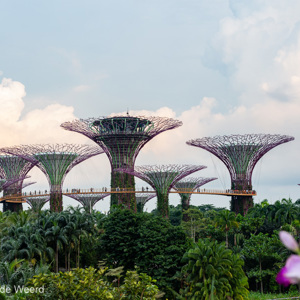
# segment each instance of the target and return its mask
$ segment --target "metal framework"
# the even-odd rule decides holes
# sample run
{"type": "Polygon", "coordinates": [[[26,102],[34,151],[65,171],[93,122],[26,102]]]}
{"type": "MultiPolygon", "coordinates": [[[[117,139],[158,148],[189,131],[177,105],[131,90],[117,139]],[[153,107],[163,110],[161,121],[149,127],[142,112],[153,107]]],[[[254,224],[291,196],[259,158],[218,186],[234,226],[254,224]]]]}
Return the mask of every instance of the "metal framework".
{"type": "Polygon", "coordinates": [[[180,180],[185,177],[195,172],[206,168],[206,166],[200,165],[201,166],[191,165],[178,165],[172,164],[170,165],[159,165],[161,166],[153,165],[139,166],[135,168],[135,170],[122,169],[123,172],[136,176],[148,183],[156,191],[157,201],[157,205],[158,213],[167,219],[169,215],[169,201],[168,197],[170,189],[180,180]]]}
{"type": "Polygon", "coordinates": [[[150,200],[156,196],[155,194],[143,193],[145,194],[140,194],[136,195],[137,208],[137,212],[143,212],[145,204],[150,200]]]}
{"type": "MultiPolygon", "coordinates": [[[[126,174],[122,172],[117,172],[116,169],[123,168],[133,171],[136,158],[139,152],[144,145],[154,137],[162,132],[176,128],[182,125],[182,122],[171,118],[155,117],[131,116],[127,112],[127,115],[94,118],[75,120],[71,122],[66,122],[61,125],[64,129],[82,134],[96,142],[104,151],[109,159],[111,166],[111,188],[135,188],[134,176],[126,174]]],[[[111,206],[119,204],[125,205],[128,209],[136,210],[136,200],[134,195],[125,195],[121,196],[111,195],[111,206]]]]}
{"type": "Polygon", "coordinates": [[[94,206],[97,202],[104,199],[105,197],[109,196],[109,193],[98,194],[94,194],[93,193],[89,194],[68,194],[66,195],[76,200],[80,203],[81,203],[83,207],[87,212],[91,213],[94,206]]]}
{"type": "Polygon", "coordinates": [[[67,144],[56,144],[52,145],[48,144],[38,144],[36,145],[22,145],[0,149],[3,152],[18,156],[23,159],[24,159],[37,166],[46,176],[50,186],[50,209],[53,211],[62,211],[62,186],[65,178],[72,168],[83,161],[93,156],[103,153],[103,150],[96,146],[67,144]]]}
{"type": "Polygon", "coordinates": [[[30,206],[33,211],[37,213],[41,211],[41,210],[47,201],[48,202],[50,200],[50,196],[39,196],[37,197],[25,198],[26,201],[30,206]]]}
{"type": "MultiPolygon", "coordinates": [[[[207,137],[191,140],[186,143],[189,145],[199,147],[204,149],[210,152],[219,158],[226,166],[230,174],[231,180],[231,189],[236,190],[252,190],[252,175],[255,165],[262,156],[275,147],[281,144],[294,140],[294,137],[276,134],[246,134],[244,135],[227,135],[223,136],[207,137]]],[[[232,197],[231,209],[237,213],[245,214],[249,208],[253,205],[253,201],[252,197],[247,197],[250,199],[241,199],[232,197]]]]}
{"type": "MultiPolygon", "coordinates": [[[[174,189],[178,191],[184,189],[188,191],[194,191],[205,184],[212,181],[218,179],[216,178],[209,178],[201,177],[197,178],[191,177],[187,177],[189,178],[184,178],[178,182],[174,185],[174,189]]],[[[188,221],[188,216],[186,212],[186,210],[188,210],[190,205],[191,193],[181,193],[183,192],[179,193],[179,194],[181,198],[182,208],[183,221],[188,221]]]]}
{"type": "MultiPolygon", "coordinates": [[[[7,180],[3,187],[3,195],[5,196],[9,195],[18,194],[22,192],[23,182],[24,178],[28,178],[27,173],[32,169],[35,164],[15,155],[0,155],[0,178],[7,180]]],[[[18,211],[22,210],[22,203],[9,203],[5,201],[3,203],[3,211],[11,210],[12,211],[18,211]]]]}

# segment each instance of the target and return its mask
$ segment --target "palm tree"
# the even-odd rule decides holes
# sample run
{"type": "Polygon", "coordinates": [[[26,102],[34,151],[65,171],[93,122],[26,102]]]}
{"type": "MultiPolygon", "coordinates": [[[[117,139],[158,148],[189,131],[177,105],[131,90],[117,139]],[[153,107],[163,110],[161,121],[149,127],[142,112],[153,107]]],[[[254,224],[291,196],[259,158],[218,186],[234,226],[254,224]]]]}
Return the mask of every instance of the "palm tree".
{"type": "Polygon", "coordinates": [[[228,248],[228,231],[233,228],[237,228],[239,227],[239,223],[236,221],[236,217],[235,213],[228,210],[221,210],[223,211],[219,211],[216,216],[216,221],[215,226],[220,228],[225,231],[226,243],[226,248],[228,248]]]}
{"type": "Polygon", "coordinates": [[[59,267],[58,265],[59,253],[60,250],[63,250],[64,245],[68,244],[67,243],[67,237],[64,232],[63,228],[58,225],[58,221],[54,219],[53,221],[52,219],[52,227],[51,227],[45,232],[45,236],[46,238],[50,243],[54,244],[55,258],[55,272],[58,273],[59,267]]]}
{"type": "Polygon", "coordinates": [[[298,206],[294,204],[290,198],[289,199],[285,199],[285,198],[281,200],[281,205],[280,209],[276,212],[275,217],[275,218],[279,220],[282,225],[288,223],[286,224],[291,224],[293,220],[297,219],[297,218],[299,214],[299,210],[298,206]]]}

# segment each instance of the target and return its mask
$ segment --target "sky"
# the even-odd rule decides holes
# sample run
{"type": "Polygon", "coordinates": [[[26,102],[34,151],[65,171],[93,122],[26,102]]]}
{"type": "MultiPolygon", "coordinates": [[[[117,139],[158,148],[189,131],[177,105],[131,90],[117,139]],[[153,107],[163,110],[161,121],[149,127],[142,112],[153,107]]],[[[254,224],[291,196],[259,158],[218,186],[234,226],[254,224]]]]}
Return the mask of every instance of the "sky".
{"type": "MultiPolygon", "coordinates": [[[[0,0],[0,127],[1,147],[37,143],[93,143],[82,135],[63,130],[59,124],[78,118],[107,116],[128,111],[132,115],[171,117],[182,121],[184,125],[179,128],[163,133],[152,140],[143,148],[137,158],[136,165],[153,164],[195,164],[206,165],[207,169],[194,174],[195,177],[219,177],[216,181],[206,184],[206,188],[225,189],[230,187],[229,173],[221,162],[204,150],[186,145],[186,141],[207,136],[257,133],[284,134],[294,136],[295,140],[273,149],[261,159],[254,170],[253,187],[257,192],[255,203],[267,199],[271,202],[290,197],[294,200],[300,198],[299,176],[300,118],[300,2],[296,0],[210,0],[159,0],[64,1],[0,0]]],[[[110,186],[110,166],[106,155],[102,154],[78,165],[67,176],[63,187],[95,187],[110,186]]],[[[194,195],[191,203],[197,205],[211,203],[219,207],[229,207],[230,197],[194,195]]],[[[45,177],[37,168],[28,173],[36,183],[26,189],[30,190],[49,187],[45,177]]],[[[106,198],[95,206],[100,210],[107,210],[110,199],[106,198]]],[[[171,195],[170,204],[179,205],[179,196],[171,195]]],[[[155,207],[155,198],[146,205],[149,211],[155,207]]],[[[66,204],[78,205],[73,200],[64,200],[66,204]]],[[[143,186],[143,182],[137,181],[137,186],[143,186]]]]}

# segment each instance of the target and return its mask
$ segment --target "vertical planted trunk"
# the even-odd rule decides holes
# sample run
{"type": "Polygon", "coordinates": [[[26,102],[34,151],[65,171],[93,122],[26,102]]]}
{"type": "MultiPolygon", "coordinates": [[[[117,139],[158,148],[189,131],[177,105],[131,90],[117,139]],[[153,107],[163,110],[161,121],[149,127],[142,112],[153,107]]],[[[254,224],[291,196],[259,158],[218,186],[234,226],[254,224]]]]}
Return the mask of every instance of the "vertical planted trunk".
{"type": "MultiPolygon", "coordinates": [[[[133,175],[130,175],[126,173],[118,172],[113,171],[111,174],[111,186],[112,190],[127,191],[134,191],[135,189],[135,180],[133,175]]],[[[112,193],[111,196],[111,207],[114,205],[122,205],[122,206],[135,212],[137,211],[136,200],[135,193],[112,193]]]]}
{"type": "Polygon", "coordinates": [[[157,206],[158,214],[161,216],[165,218],[169,218],[169,202],[168,193],[163,193],[157,192],[157,206]]]}

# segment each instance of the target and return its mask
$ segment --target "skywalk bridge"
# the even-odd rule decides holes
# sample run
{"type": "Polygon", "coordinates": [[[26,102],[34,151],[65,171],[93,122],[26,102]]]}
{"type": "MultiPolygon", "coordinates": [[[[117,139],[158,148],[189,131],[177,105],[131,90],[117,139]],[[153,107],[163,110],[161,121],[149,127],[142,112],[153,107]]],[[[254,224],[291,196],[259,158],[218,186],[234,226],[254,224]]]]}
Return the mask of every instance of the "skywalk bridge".
{"type": "MultiPolygon", "coordinates": [[[[71,195],[78,194],[82,195],[101,194],[111,194],[146,193],[156,193],[156,191],[152,189],[146,188],[133,189],[119,188],[112,189],[108,188],[94,189],[95,188],[85,189],[79,189],[74,188],[62,190],[62,194],[66,196],[71,195]]],[[[175,193],[198,194],[214,195],[231,196],[256,196],[257,194],[255,190],[230,190],[202,189],[195,189],[197,190],[183,188],[181,189],[171,189],[170,193],[175,193]]],[[[12,203],[26,203],[26,198],[31,198],[45,196],[50,196],[50,191],[44,190],[45,191],[38,190],[34,190],[36,191],[24,192],[21,194],[7,195],[0,198],[0,202],[6,201],[12,203]]]]}

